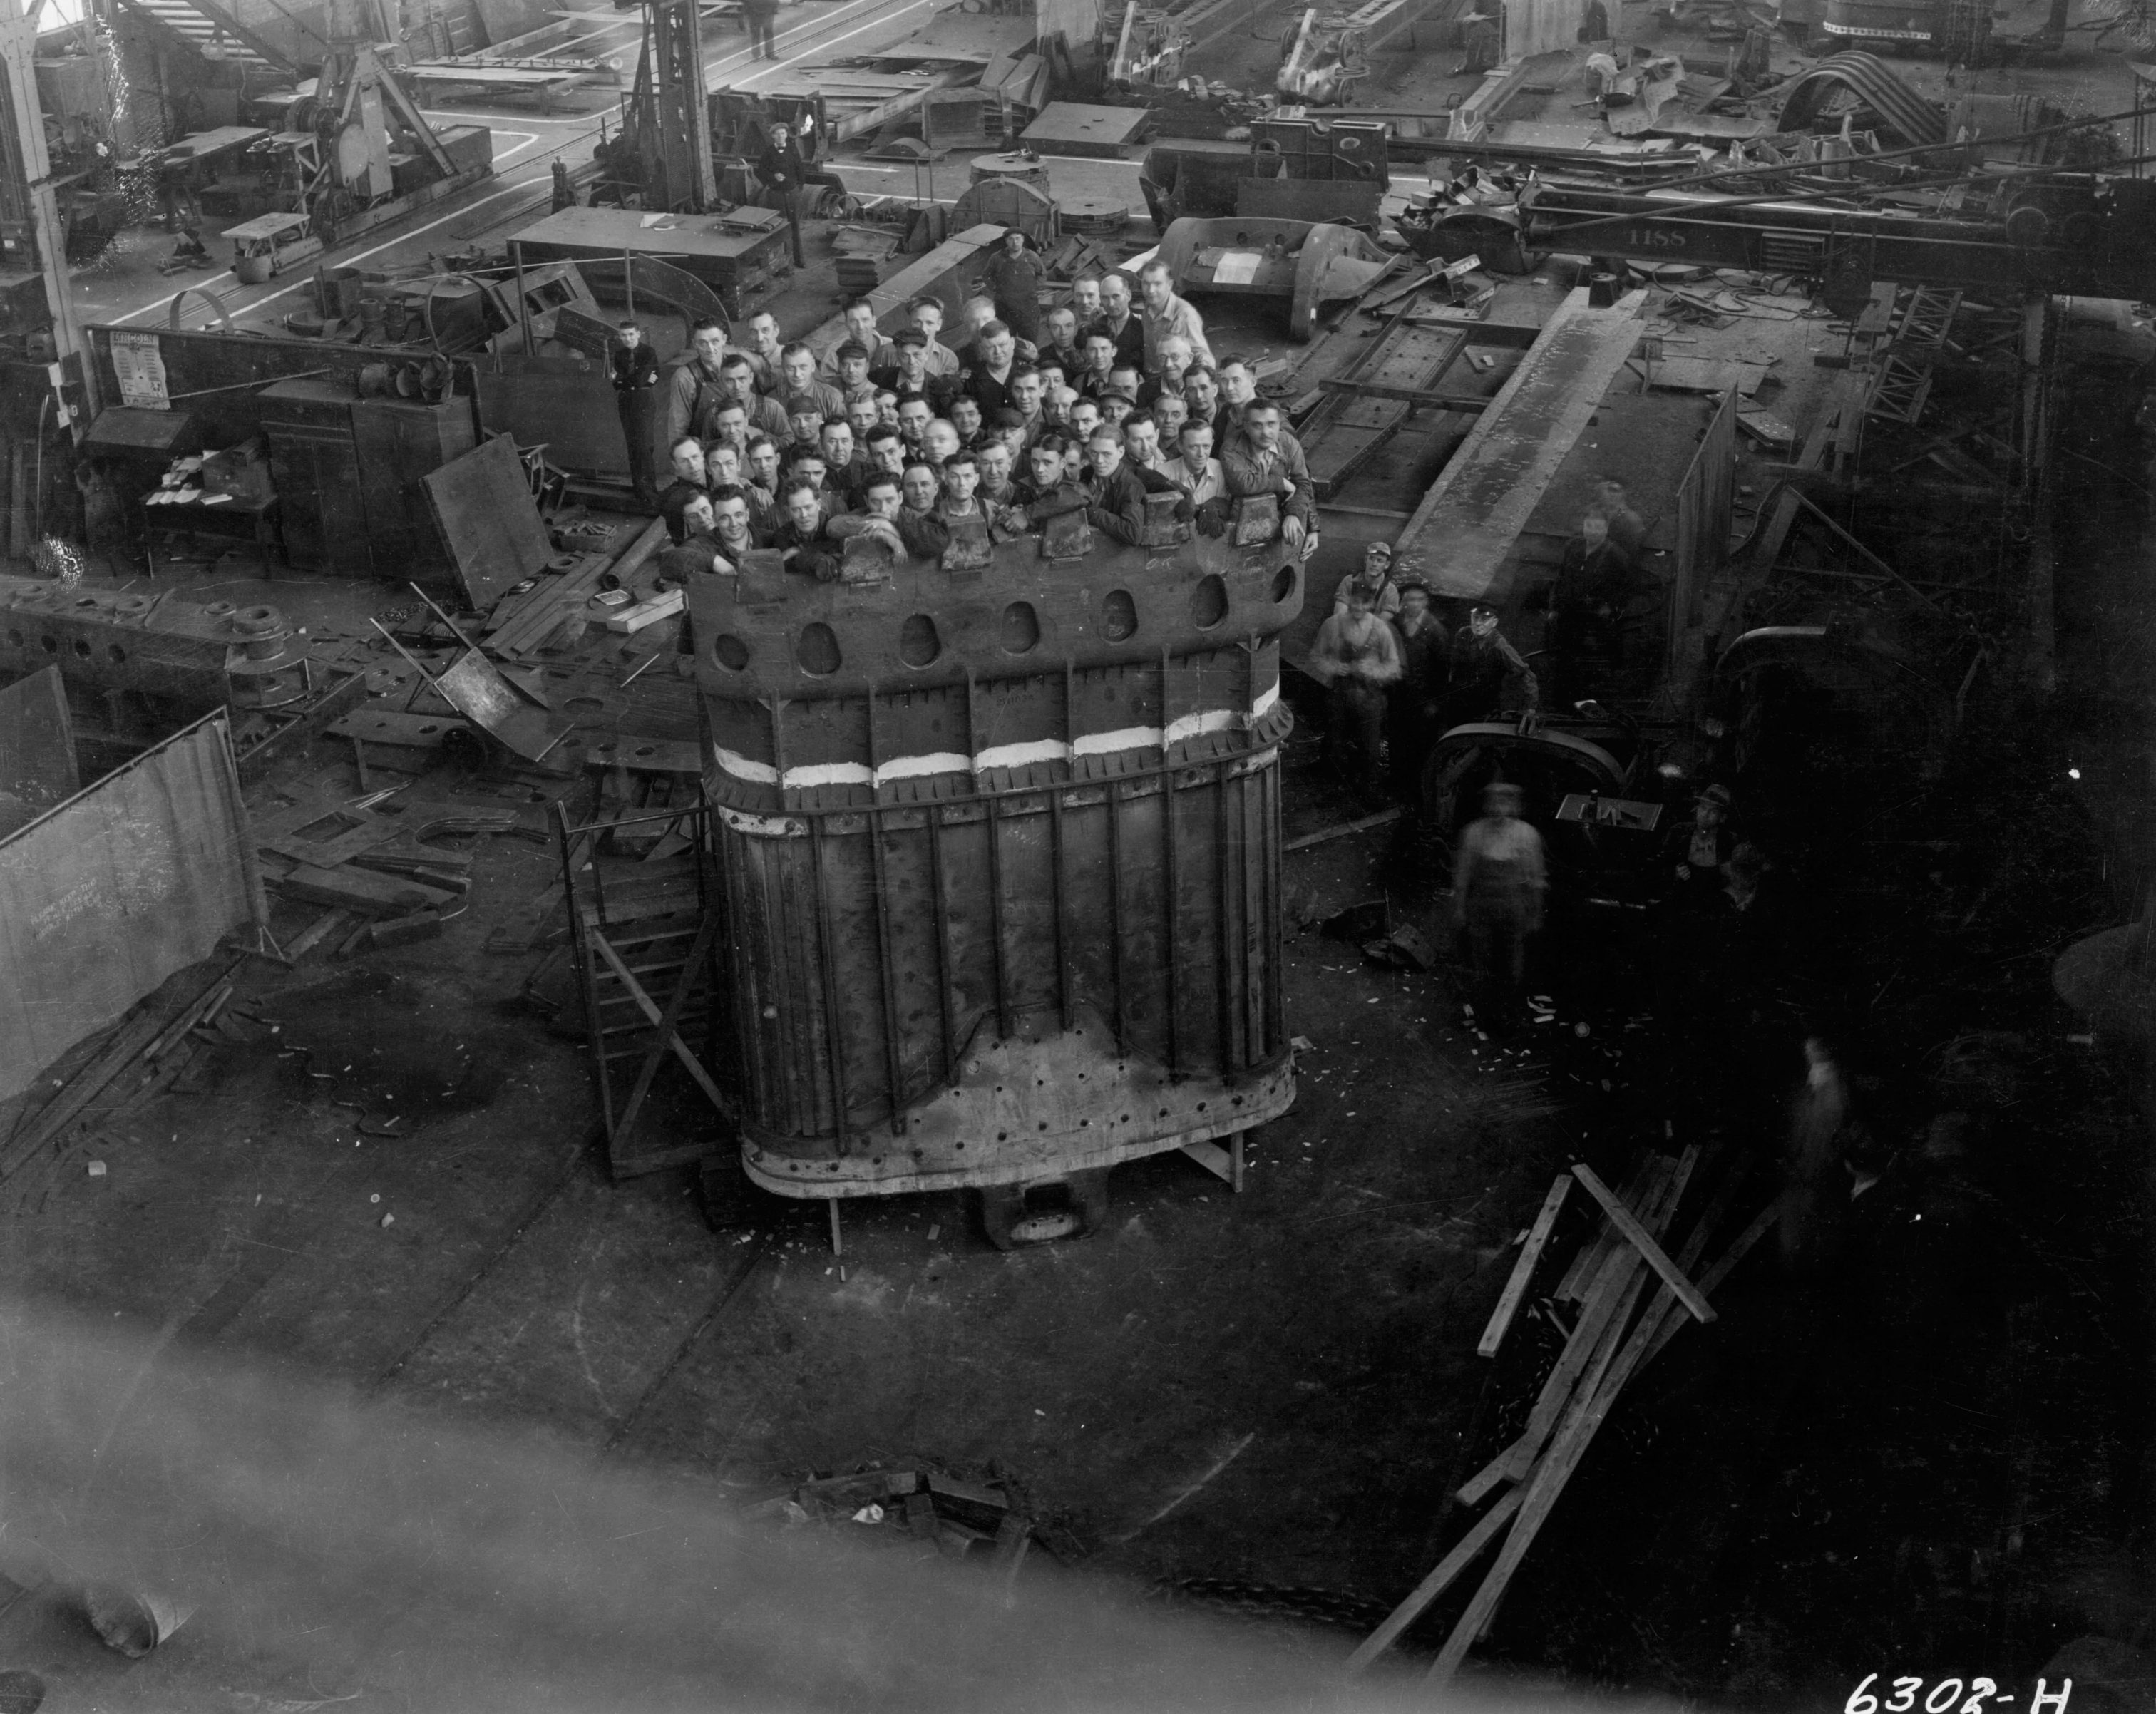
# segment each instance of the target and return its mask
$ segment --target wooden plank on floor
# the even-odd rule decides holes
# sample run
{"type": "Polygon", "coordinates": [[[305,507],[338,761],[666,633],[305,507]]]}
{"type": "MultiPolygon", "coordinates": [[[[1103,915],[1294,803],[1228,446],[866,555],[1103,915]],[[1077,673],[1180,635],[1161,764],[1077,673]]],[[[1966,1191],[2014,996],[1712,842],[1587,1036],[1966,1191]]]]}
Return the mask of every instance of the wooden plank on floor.
{"type": "Polygon", "coordinates": [[[1458,1542],[1350,1657],[1346,1670],[1351,1676],[1360,1673],[1399,1637],[1424,1610],[1483,1552],[1517,1512],[1523,1495],[1517,1488],[1505,1495],[1458,1542]]]}
{"type": "Polygon", "coordinates": [[[1582,1162],[1574,1166],[1573,1173],[1602,1206],[1609,1219],[1697,1320],[1706,1323],[1717,1318],[1715,1311],[1651,1235],[1588,1166],[1582,1162]]]}
{"type": "Polygon", "coordinates": [[[1477,1347],[1478,1356],[1495,1357],[1524,1297],[1572,1182],[1568,1174],[1560,1174],[1554,1181],[1526,1239],[1520,1255],[1477,1347]]]}
{"type": "Polygon", "coordinates": [[[1597,1393],[1568,1413],[1549,1450],[1528,1478],[1518,1516],[1495,1562],[1457,1623],[1425,1678],[1435,1688],[1449,1684],[1471,1648],[1486,1627],[1512,1578],[1621,1390],[1640,1363],[1655,1336],[1656,1322],[1651,1311],[1633,1332],[1611,1364],[1597,1393]]]}

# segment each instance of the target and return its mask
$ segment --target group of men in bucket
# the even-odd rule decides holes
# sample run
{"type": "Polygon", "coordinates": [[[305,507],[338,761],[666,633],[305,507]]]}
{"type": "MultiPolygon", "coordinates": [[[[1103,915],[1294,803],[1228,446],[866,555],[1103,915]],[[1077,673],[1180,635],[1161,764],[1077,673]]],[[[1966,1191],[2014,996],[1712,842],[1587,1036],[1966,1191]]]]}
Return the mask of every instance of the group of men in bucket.
{"type": "MultiPolygon", "coordinates": [[[[1201,314],[1176,293],[1166,266],[1092,277],[1053,294],[1040,254],[1014,228],[987,259],[954,340],[945,342],[942,305],[926,296],[908,305],[906,326],[886,338],[865,299],[845,306],[844,336],[824,354],[783,336],[768,310],[750,317],[742,346],[715,321],[695,326],[689,357],[664,382],[656,354],[634,323],[621,326],[611,367],[638,493],[665,517],[670,538],[660,571],[670,582],[734,569],[743,552],[775,550],[792,572],[838,581],[855,540],[918,558],[961,556],[1070,520],[1124,542],[1147,542],[1163,515],[1207,534],[1224,533],[1240,501],[1263,497],[1281,540],[1307,561],[1319,545],[1316,492],[1301,447],[1245,360],[1214,352],[1201,314]],[[664,444],[670,469],[662,488],[652,467],[654,444],[664,444]]],[[[1388,755],[1395,789],[1411,798],[1430,743],[1454,725],[1540,706],[1542,684],[1488,605],[1471,605],[1465,624],[1449,635],[1423,578],[1395,575],[1392,547],[1370,543],[1361,570],[1342,578],[1306,664],[1331,693],[1330,738],[1341,776],[1368,794],[1380,790],[1388,755]]],[[[1485,1021],[1501,1026],[1519,1012],[1527,937],[1540,927],[1547,878],[1540,836],[1521,817],[1518,789],[1500,783],[1458,844],[1455,900],[1485,1021]]],[[[1614,483],[1604,485],[1559,574],[1547,630],[1560,682],[1578,695],[1622,631],[1645,527],[1614,483]]],[[[1727,793],[1702,803],[1700,839],[1726,860],[1727,793]]]]}
{"type": "Polygon", "coordinates": [[[963,556],[1070,518],[1122,542],[1148,543],[1165,525],[1224,534],[1240,500],[1264,496],[1276,516],[1278,536],[1306,558],[1317,547],[1313,489],[1301,449],[1243,360],[1215,361],[1200,315],[1175,293],[1165,267],[1146,266],[1133,283],[1121,273],[1076,281],[1065,300],[1044,310],[1045,265],[1015,229],[989,259],[955,339],[946,343],[943,306],[927,297],[909,305],[906,326],[886,338],[867,300],[846,306],[844,337],[824,355],[783,337],[768,311],[749,319],[747,345],[737,347],[715,321],[692,330],[693,352],[661,389],[657,363],[637,329],[624,326],[613,367],[639,490],[665,517],[672,542],[661,568],[670,578],[729,567],[739,552],[776,550],[790,571],[834,582],[844,573],[849,543],[861,537],[912,557],[963,556]],[[663,490],[644,457],[661,409],[670,471],[663,490]]]}

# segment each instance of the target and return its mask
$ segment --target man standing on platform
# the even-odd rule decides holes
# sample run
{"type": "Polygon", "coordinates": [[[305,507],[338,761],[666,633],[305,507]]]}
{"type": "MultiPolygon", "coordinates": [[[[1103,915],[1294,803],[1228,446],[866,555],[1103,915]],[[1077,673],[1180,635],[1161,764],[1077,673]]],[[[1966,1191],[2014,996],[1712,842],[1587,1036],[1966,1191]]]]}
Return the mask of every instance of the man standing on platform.
{"type": "MultiPolygon", "coordinates": [[[[786,213],[790,231],[794,267],[806,267],[802,231],[802,201],[806,187],[807,165],[789,127],[782,121],[770,126],[767,142],[754,164],[767,192],[767,204],[786,213]]],[[[762,28],[766,37],[770,33],[767,20],[762,28]]],[[[775,51],[765,57],[776,58],[775,51]]]]}
{"type": "Polygon", "coordinates": [[[659,365],[656,351],[645,342],[641,328],[631,321],[620,323],[617,341],[610,357],[612,383],[616,393],[619,420],[628,450],[630,476],[638,503],[649,505],[657,503],[654,438],[659,365]]]}
{"type": "Polygon", "coordinates": [[[998,319],[1008,326],[1016,339],[1037,342],[1040,336],[1039,293],[1047,281],[1047,268],[1039,252],[1032,248],[1022,229],[1014,227],[1006,229],[999,249],[988,258],[983,269],[980,284],[995,302],[998,319]]]}

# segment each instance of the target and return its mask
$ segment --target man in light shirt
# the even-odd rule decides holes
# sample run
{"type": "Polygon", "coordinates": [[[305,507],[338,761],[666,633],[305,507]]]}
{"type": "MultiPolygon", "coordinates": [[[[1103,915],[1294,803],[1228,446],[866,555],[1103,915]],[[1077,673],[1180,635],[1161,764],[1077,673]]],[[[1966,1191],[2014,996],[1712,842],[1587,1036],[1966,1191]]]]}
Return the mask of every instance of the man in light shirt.
{"type": "Polygon", "coordinates": [[[754,315],[748,324],[752,343],[747,353],[755,373],[755,383],[757,392],[767,393],[776,390],[781,381],[781,356],[783,346],[777,320],[767,310],[754,315]]]}
{"type": "Polygon", "coordinates": [[[950,379],[958,375],[961,366],[957,353],[939,341],[944,320],[942,304],[932,297],[916,298],[907,307],[910,324],[926,336],[927,373],[940,379],[950,379]]]}
{"type": "Polygon", "coordinates": [[[1147,264],[1140,274],[1144,367],[1150,374],[1162,367],[1160,346],[1164,338],[1177,335],[1187,341],[1197,360],[1210,366],[1214,358],[1205,337],[1204,320],[1198,311],[1173,291],[1171,275],[1165,263],[1156,260],[1147,264]]]}
{"type": "Polygon", "coordinates": [[[868,358],[868,368],[872,371],[884,366],[886,356],[883,349],[886,341],[878,328],[875,307],[865,299],[856,299],[846,304],[842,313],[844,331],[839,341],[824,358],[819,372],[823,379],[835,385],[840,378],[837,351],[849,340],[860,345],[868,358]]]}
{"type": "Polygon", "coordinates": [[[1328,617],[1321,627],[1309,657],[1311,671],[1329,686],[1328,746],[1334,767],[1367,795],[1374,797],[1379,789],[1387,687],[1400,679],[1403,669],[1398,641],[1391,626],[1375,614],[1368,591],[1358,585],[1352,591],[1348,613],[1328,617]]]}
{"type": "Polygon", "coordinates": [[[1213,432],[1209,423],[1201,420],[1188,420],[1179,427],[1178,439],[1180,457],[1166,472],[1188,492],[1194,505],[1203,508],[1209,501],[1225,499],[1225,476],[1220,462],[1212,455],[1213,432]]]}

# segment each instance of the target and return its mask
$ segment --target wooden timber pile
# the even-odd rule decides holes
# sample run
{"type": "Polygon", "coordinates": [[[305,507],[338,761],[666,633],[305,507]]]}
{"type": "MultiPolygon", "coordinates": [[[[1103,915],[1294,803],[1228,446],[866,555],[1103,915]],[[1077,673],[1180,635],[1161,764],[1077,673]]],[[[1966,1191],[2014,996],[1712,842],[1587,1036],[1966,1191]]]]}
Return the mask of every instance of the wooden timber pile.
{"type": "Polygon", "coordinates": [[[1729,1213],[1743,1175],[1731,1170],[1672,1257],[1664,1242],[1700,1159],[1697,1148],[1676,1157],[1652,1155],[1614,1193],[1585,1164],[1576,1164],[1554,1181],[1477,1348],[1482,1357],[1495,1358],[1548,1249],[1559,1214],[1576,1183],[1592,1197],[1602,1216],[1595,1233],[1574,1257],[1552,1295],[1578,1302],[1578,1315],[1519,1435],[1460,1486],[1456,1497],[1464,1506],[1489,1506],[1350,1658],[1349,1674],[1363,1673],[1493,1546],[1502,1543],[1426,1674],[1433,1686],[1447,1685],[1491,1622],[1511,1581],[1626,1385],[1664,1349],[1687,1320],[1714,1321],[1710,1296],[1771,1227],[1778,1209],[1770,1203],[1696,1280],[1692,1271],[1729,1213]]]}

